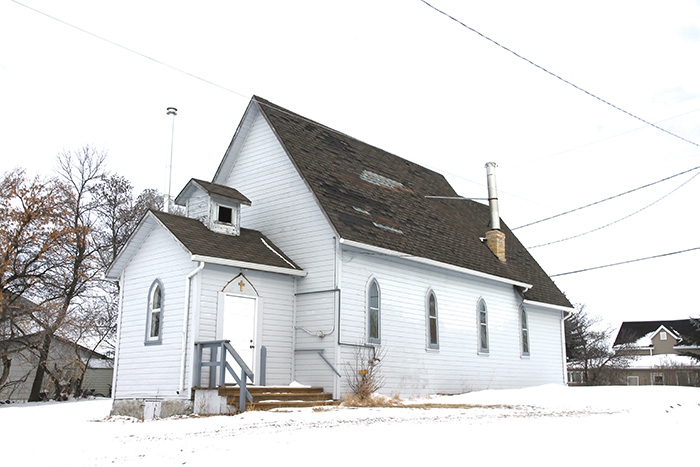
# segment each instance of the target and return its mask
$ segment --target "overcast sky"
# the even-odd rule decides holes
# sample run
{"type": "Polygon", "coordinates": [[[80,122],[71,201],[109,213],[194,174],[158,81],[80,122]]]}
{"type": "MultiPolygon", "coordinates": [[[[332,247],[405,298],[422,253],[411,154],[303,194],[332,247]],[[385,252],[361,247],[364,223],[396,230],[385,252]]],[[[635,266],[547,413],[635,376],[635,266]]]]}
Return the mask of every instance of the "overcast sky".
{"type": "MultiPolygon", "coordinates": [[[[512,228],[591,203],[700,166],[700,1],[481,1],[431,0],[431,4],[464,23],[459,24],[419,0],[287,1],[98,1],[0,0],[0,173],[23,166],[32,174],[52,175],[57,153],[90,144],[109,153],[109,168],[127,178],[137,187],[164,190],[172,121],[165,108],[178,107],[174,136],[173,195],[192,177],[211,180],[251,96],[256,95],[378,147],[443,173],[463,197],[486,197],[484,163],[496,161],[501,217],[512,228]],[[673,136],[644,122],[656,124],[673,136]]],[[[570,240],[532,248],[531,252],[550,275],[700,247],[700,178],[694,170],[649,188],[515,232],[529,248],[575,236],[570,240]]],[[[586,304],[590,312],[616,328],[622,320],[680,319],[700,315],[696,297],[700,250],[554,278],[572,302],[586,304]]]]}

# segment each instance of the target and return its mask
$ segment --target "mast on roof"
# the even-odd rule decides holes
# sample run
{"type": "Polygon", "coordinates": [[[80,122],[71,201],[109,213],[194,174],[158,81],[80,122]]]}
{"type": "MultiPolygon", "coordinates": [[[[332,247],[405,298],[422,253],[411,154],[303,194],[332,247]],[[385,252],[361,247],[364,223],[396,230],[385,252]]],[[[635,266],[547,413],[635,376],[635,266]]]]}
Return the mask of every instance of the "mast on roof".
{"type": "Polygon", "coordinates": [[[163,209],[165,213],[169,212],[170,199],[171,195],[172,162],[173,158],[174,136],[174,131],[175,117],[177,114],[177,109],[173,107],[168,107],[166,115],[172,115],[171,140],[171,144],[169,162],[166,168],[167,178],[166,191],[164,196],[163,209]]]}

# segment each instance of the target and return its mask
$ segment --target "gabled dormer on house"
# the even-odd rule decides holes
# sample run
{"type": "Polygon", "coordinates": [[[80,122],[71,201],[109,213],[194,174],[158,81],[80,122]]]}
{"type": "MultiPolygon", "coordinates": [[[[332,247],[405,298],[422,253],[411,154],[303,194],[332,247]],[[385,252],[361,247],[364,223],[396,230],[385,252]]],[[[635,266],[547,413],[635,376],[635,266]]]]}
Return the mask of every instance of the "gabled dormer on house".
{"type": "Polygon", "coordinates": [[[196,219],[203,223],[210,231],[236,236],[240,235],[240,215],[241,205],[251,206],[251,201],[237,190],[226,186],[192,178],[176,198],[174,203],[185,207],[186,217],[196,219]]]}

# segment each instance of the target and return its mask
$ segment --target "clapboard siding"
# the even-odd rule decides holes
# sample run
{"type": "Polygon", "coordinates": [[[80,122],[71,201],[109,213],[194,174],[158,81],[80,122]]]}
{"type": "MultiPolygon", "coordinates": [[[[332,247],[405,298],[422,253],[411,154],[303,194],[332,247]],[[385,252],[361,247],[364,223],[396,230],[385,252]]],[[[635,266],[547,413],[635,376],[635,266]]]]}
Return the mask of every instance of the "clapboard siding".
{"type": "Polygon", "coordinates": [[[124,290],[120,326],[119,352],[115,370],[117,374],[117,384],[114,390],[117,398],[137,397],[158,394],[162,396],[178,397],[182,341],[183,312],[184,308],[184,277],[197,265],[189,259],[189,255],[181,247],[174,247],[172,236],[160,227],[155,227],[127,268],[122,286],[124,290]],[[145,344],[148,296],[151,285],[157,278],[163,285],[162,338],[161,344],[145,344]]]}
{"type": "Polygon", "coordinates": [[[295,369],[293,378],[300,383],[321,386],[332,391],[335,375],[317,353],[308,349],[324,349],[324,356],[332,363],[335,359],[334,338],[321,338],[307,333],[303,329],[332,331],[335,315],[334,301],[332,293],[323,296],[303,295],[307,293],[334,289],[335,248],[336,242],[333,232],[308,188],[291,162],[265,120],[259,115],[252,126],[229,174],[226,179],[226,184],[237,189],[251,200],[251,206],[243,206],[241,212],[241,224],[249,228],[260,230],[307,272],[307,276],[297,280],[297,296],[295,325],[296,333],[295,369]]]}
{"type": "Polygon", "coordinates": [[[218,314],[224,311],[219,309],[219,295],[231,280],[242,273],[255,289],[257,295],[251,292],[250,296],[258,296],[258,314],[259,340],[257,348],[264,345],[267,349],[267,361],[266,383],[276,385],[289,384],[292,380],[293,303],[289,298],[293,295],[294,285],[293,278],[283,275],[266,273],[214,265],[205,267],[202,275],[201,290],[200,327],[197,339],[203,341],[221,338],[221,333],[217,328],[219,321],[218,314]]]}
{"type": "Polygon", "coordinates": [[[241,224],[248,228],[260,230],[307,272],[308,276],[298,282],[298,292],[333,288],[334,246],[333,232],[312,195],[264,119],[258,115],[226,181],[227,185],[237,189],[251,200],[251,206],[243,206],[241,210],[241,224]]]}
{"type": "Polygon", "coordinates": [[[186,212],[187,217],[198,219],[208,225],[209,221],[210,210],[209,197],[207,193],[197,189],[187,201],[186,212]]]}
{"type": "MultiPolygon", "coordinates": [[[[366,344],[367,329],[366,292],[370,280],[376,279],[380,287],[381,301],[381,351],[385,353],[382,368],[387,392],[406,396],[442,392],[455,393],[493,387],[503,388],[562,382],[562,352],[560,334],[561,313],[528,308],[529,317],[531,356],[521,357],[519,309],[522,300],[511,285],[456,273],[451,273],[399,259],[373,255],[354,249],[344,249],[343,254],[343,296],[340,326],[341,340],[341,365],[346,367],[354,362],[357,345],[366,344]],[[428,349],[426,305],[429,290],[435,293],[438,306],[439,350],[428,349]],[[484,298],[488,309],[489,337],[489,352],[480,354],[478,348],[477,303],[484,298]]],[[[349,390],[343,384],[341,394],[349,390]]]]}

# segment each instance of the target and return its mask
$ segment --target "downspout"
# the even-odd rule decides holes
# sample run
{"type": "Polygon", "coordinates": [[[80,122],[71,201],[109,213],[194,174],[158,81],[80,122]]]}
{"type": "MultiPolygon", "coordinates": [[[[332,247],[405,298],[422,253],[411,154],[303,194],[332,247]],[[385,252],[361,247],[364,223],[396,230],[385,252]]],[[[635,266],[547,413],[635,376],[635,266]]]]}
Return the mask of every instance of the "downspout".
{"type": "Polygon", "coordinates": [[[119,301],[118,316],[116,340],[117,344],[115,347],[115,354],[113,364],[113,370],[111,392],[111,397],[113,404],[116,399],[117,380],[120,354],[122,322],[123,316],[123,303],[125,279],[125,271],[123,270],[117,284],[119,288],[119,301]]]}
{"type": "Polygon", "coordinates": [[[186,361],[187,347],[187,332],[189,321],[190,301],[191,279],[203,269],[206,264],[200,260],[198,267],[193,270],[187,275],[185,283],[185,292],[183,316],[182,341],[182,346],[181,363],[178,394],[182,394],[185,384],[186,361]]]}

